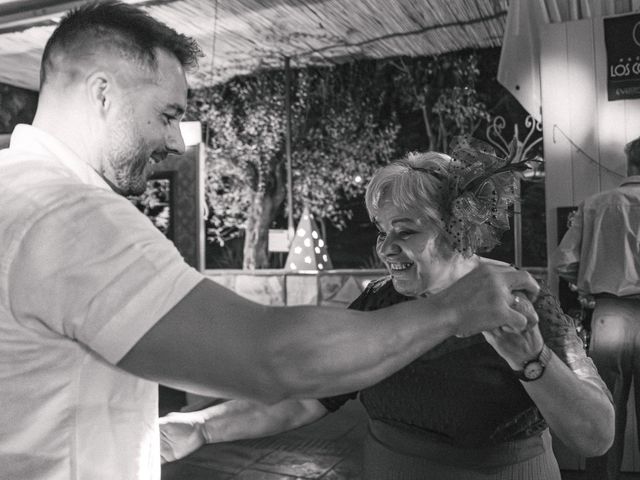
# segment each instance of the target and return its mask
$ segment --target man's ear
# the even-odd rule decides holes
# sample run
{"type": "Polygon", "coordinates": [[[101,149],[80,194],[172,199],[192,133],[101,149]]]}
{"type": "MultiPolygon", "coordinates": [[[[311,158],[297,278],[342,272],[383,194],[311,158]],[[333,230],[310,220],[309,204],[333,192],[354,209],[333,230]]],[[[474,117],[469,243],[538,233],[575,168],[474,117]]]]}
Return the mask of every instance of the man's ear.
{"type": "Polygon", "coordinates": [[[90,105],[99,111],[104,112],[109,109],[112,92],[112,84],[110,76],[104,72],[97,71],[93,73],[86,79],[87,91],[89,98],[90,105]]]}

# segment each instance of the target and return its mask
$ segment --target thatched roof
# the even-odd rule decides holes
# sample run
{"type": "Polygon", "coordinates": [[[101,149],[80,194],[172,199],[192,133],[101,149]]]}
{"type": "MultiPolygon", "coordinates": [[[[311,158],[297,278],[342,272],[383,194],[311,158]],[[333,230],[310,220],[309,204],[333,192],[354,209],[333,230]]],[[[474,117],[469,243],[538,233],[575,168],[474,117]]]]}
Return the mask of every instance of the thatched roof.
{"type": "MultiPolygon", "coordinates": [[[[379,58],[402,55],[423,56],[470,48],[494,47],[501,45],[507,10],[507,0],[171,0],[127,0],[131,3],[138,3],[155,17],[181,32],[196,38],[205,54],[198,71],[190,75],[191,86],[220,82],[233,76],[265,68],[282,68],[284,56],[289,56],[293,67],[344,62],[356,58],[379,58]]],[[[44,45],[64,9],[84,2],[64,0],[0,0],[0,82],[37,90],[40,55],[44,45]]]]}

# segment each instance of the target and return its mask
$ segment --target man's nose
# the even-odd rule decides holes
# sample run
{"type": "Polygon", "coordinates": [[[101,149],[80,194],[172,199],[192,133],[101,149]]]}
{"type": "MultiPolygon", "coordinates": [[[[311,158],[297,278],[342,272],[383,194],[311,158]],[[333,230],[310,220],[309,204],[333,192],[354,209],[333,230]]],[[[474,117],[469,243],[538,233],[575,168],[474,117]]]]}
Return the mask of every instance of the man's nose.
{"type": "Polygon", "coordinates": [[[171,129],[166,140],[166,148],[168,152],[173,154],[180,155],[185,152],[185,144],[180,130],[179,123],[172,129],[171,129]]]}

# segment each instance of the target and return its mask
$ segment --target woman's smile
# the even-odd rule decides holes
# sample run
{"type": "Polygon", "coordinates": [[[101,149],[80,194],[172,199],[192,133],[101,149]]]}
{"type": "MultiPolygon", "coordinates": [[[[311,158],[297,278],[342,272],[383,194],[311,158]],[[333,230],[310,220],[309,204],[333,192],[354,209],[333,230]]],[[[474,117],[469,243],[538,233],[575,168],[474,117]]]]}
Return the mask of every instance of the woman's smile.
{"type": "Polygon", "coordinates": [[[401,272],[405,271],[415,265],[413,264],[415,263],[394,263],[388,262],[389,269],[394,272],[401,272]]]}

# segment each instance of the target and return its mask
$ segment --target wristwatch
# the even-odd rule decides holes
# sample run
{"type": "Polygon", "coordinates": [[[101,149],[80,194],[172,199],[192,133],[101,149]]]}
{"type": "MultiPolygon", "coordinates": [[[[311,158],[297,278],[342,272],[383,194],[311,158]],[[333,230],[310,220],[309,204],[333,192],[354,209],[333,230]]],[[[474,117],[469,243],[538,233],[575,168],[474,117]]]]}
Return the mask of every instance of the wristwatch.
{"type": "Polygon", "coordinates": [[[552,356],[552,352],[545,344],[539,354],[534,358],[523,363],[523,369],[521,370],[513,371],[520,380],[526,382],[534,381],[540,378],[543,374],[552,356]]]}

